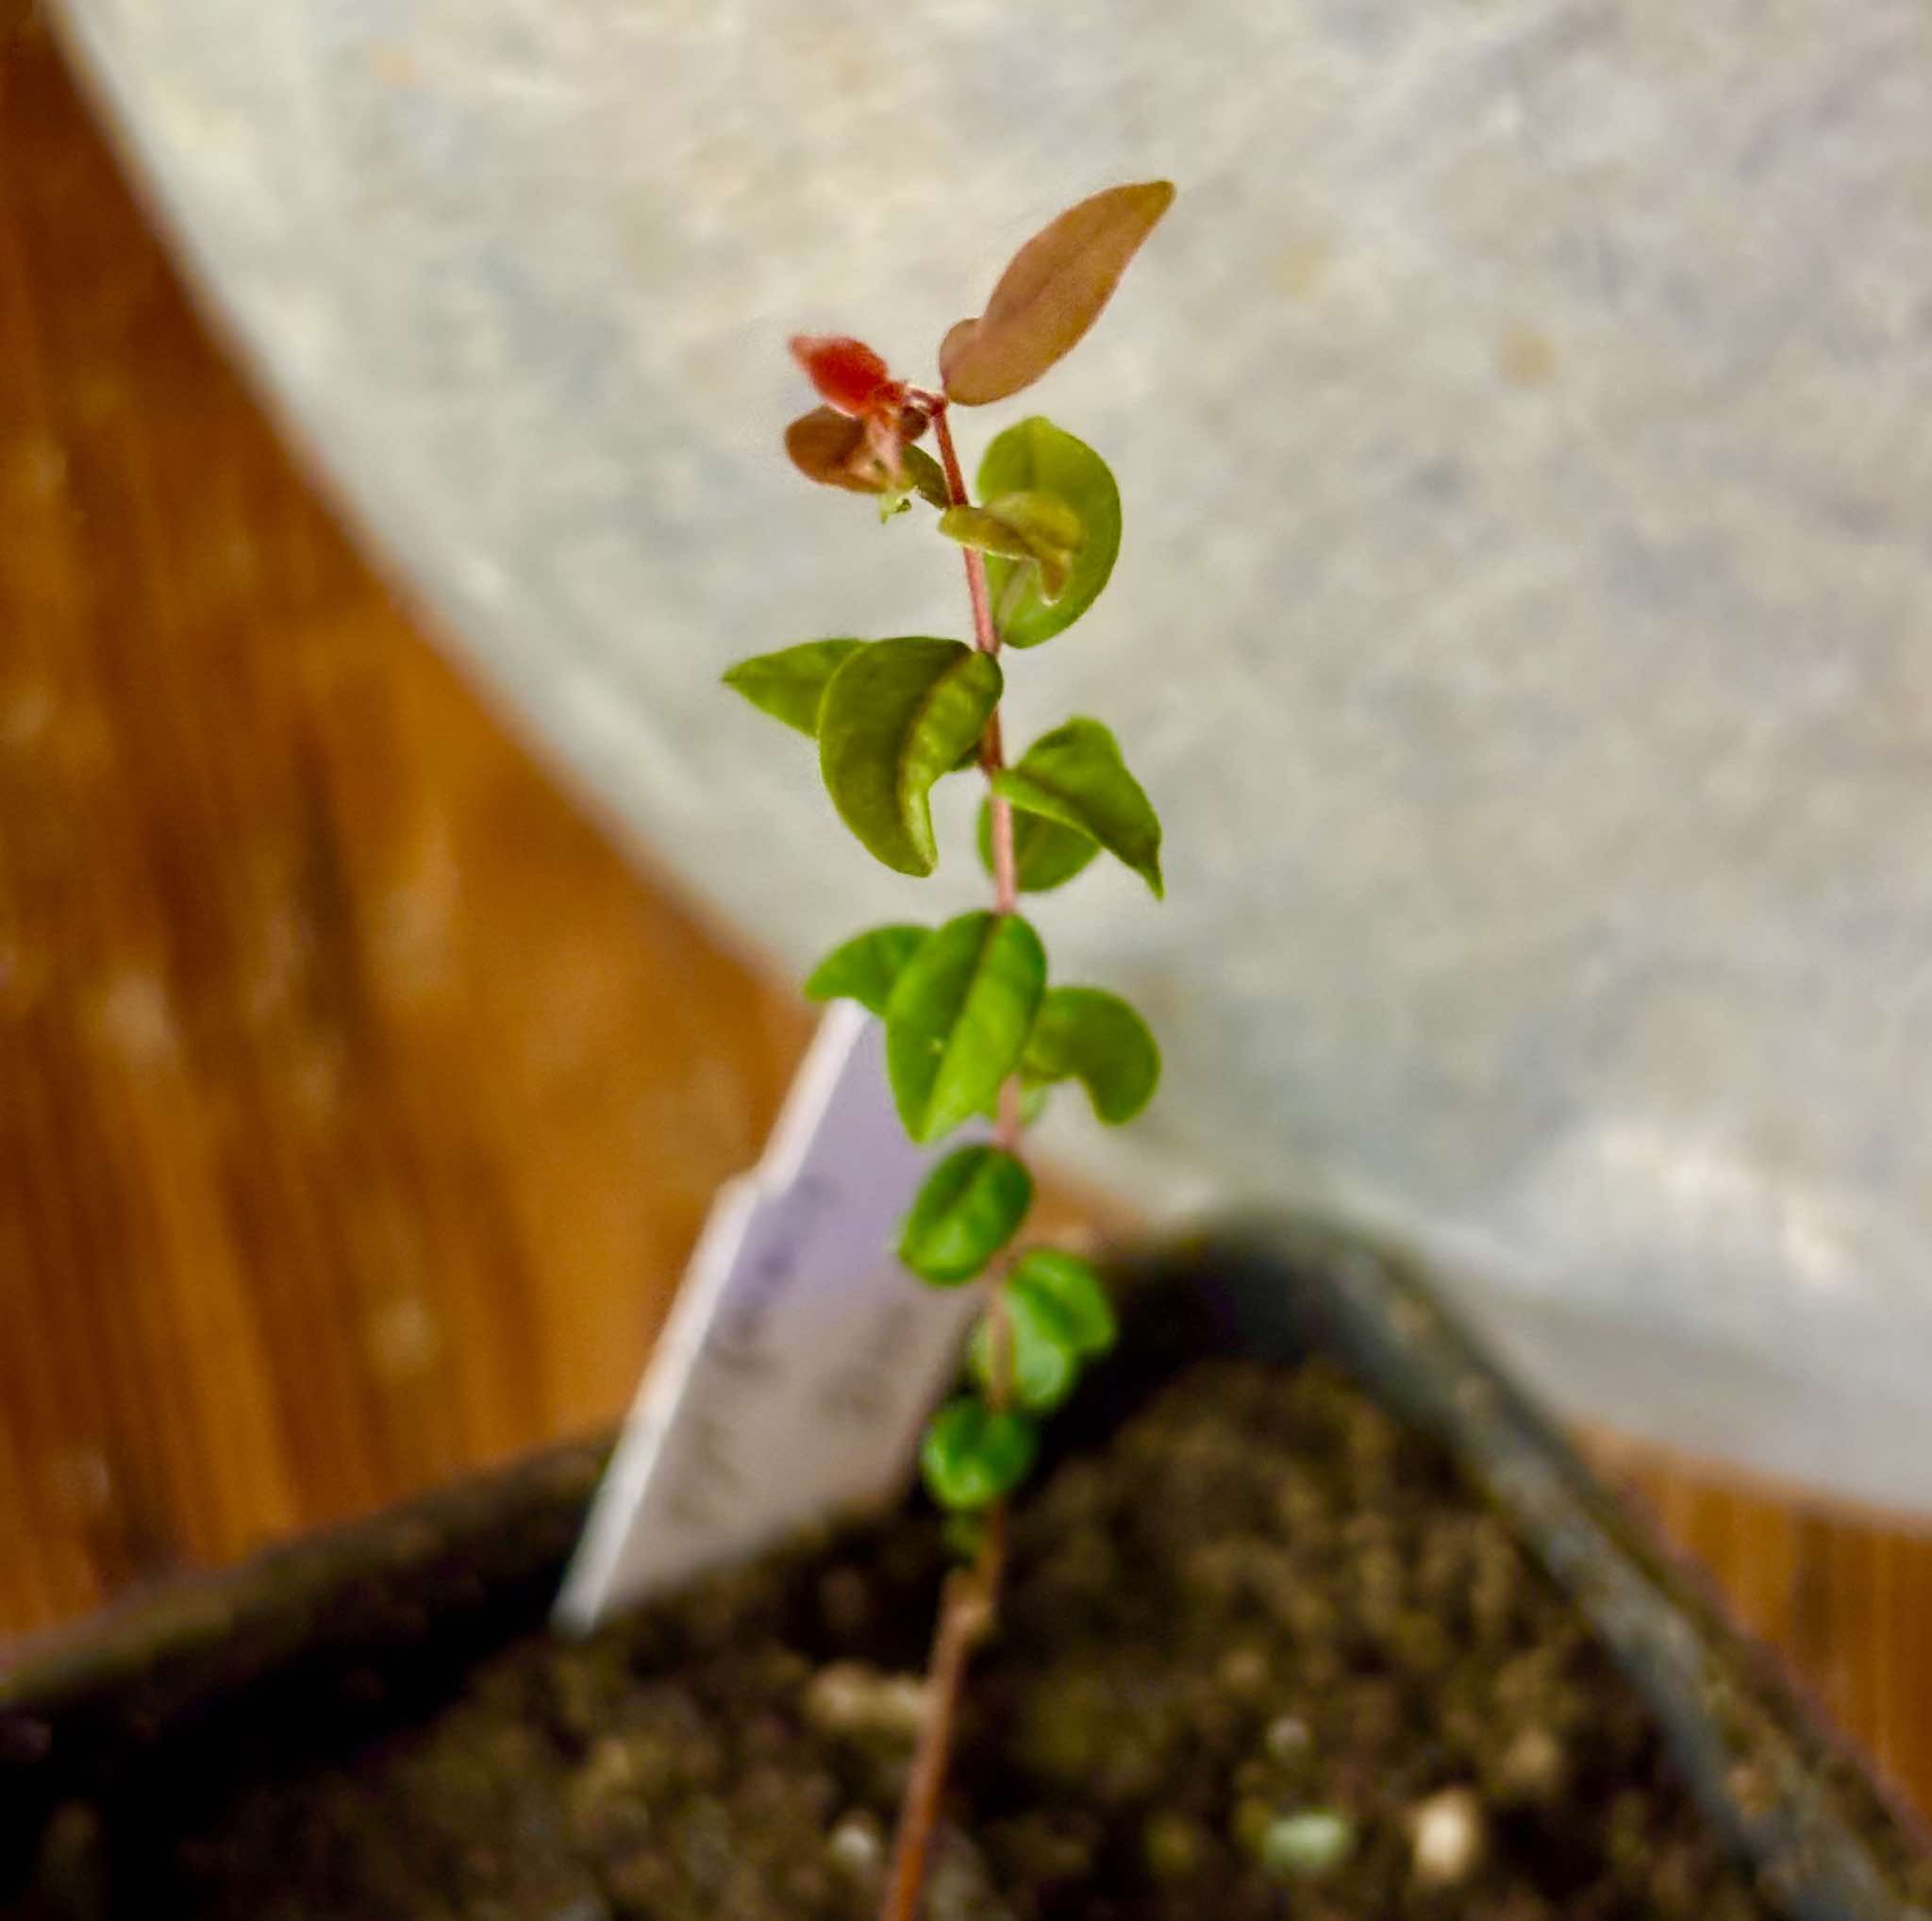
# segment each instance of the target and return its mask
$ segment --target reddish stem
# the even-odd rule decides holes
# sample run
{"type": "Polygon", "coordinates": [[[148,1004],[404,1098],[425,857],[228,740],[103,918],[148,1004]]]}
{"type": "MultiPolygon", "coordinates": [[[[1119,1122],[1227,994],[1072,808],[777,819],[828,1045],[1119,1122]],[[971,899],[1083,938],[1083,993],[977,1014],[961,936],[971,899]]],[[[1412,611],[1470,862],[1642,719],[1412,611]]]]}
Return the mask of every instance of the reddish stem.
{"type": "Polygon", "coordinates": [[[942,1796],[952,1746],[954,1722],[971,1649],[990,1621],[991,1598],[984,1570],[977,1564],[971,1572],[958,1571],[948,1579],[928,1667],[926,1713],[909,1778],[882,1913],[886,1921],[915,1921],[925,1879],[931,1840],[942,1796]]]}
{"type": "MultiPolygon", "coordinates": [[[[995,792],[991,796],[992,859],[995,885],[995,910],[1002,913],[1016,912],[1018,894],[1010,803],[995,792]]],[[[975,645],[990,656],[997,656],[1001,643],[993,621],[983,554],[974,547],[960,548],[973,613],[975,645]]],[[[960,506],[971,504],[951,432],[946,403],[939,396],[932,417],[942,469],[952,504],[960,506]]],[[[981,737],[981,764],[990,780],[1004,767],[1002,733],[997,710],[981,737]]],[[[1011,1146],[1003,1094],[1000,1145],[1011,1146]]],[[[1016,1124],[1009,1131],[1017,1139],[1016,1124]]]]}
{"type": "MultiPolygon", "coordinates": [[[[996,1612],[1008,1530],[1004,1502],[987,1509],[978,1556],[970,1573],[955,1573],[946,1585],[928,1666],[926,1706],[900,1816],[882,1921],[916,1921],[945,1784],[958,1706],[972,1648],[990,1628],[996,1612]]],[[[986,1398],[996,1409],[1009,1404],[1012,1347],[1003,1273],[997,1268],[989,1278],[987,1312],[992,1330],[992,1360],[986,1398]]],[[[995,791],[989,795],[996,913],[1016,912],[1018,894],[1011,805],[995,791]]],[[[999,651],[983,557],[975,548],[962,547],[976,647],[992,657],[999,651]]],[[[943,395],[915,395],[931,408],[936,441],[952,504],[970,504],[952,437],[943,395]]],[[[1018,1150],[1023,1128],[1019,1079],[1012,1076],[1001,1087],[993,1142],[1009,1152],[1018,1150]]],[[[980,760],[989,781],[1005,766],[999,713],[995,710],[982,736],[980,760]]]]}

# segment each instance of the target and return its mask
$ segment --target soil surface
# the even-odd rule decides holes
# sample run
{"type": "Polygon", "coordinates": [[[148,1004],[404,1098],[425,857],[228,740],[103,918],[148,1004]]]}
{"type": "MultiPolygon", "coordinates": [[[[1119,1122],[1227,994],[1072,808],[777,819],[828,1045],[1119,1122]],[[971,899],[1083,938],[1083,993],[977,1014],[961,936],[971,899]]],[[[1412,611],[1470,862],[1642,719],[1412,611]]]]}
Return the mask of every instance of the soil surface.
{"type": "MultiPolygon", "coordinates": [[[[1648,1718],[1574,1610],[1438,1453],[1328,1371],[1218,1363],[1194,1368],[1099,1451],[1058,1467],[1016,1518],[1012,1581],[1001,1631],[974,1670],[930,1912],[939,1921],[1471,1917],[1491,1921],[1749,1920],[1771,1912],[1720,1852],[1665,1763],[1648,1718]]],[[[919,1675],[943,1557],[932,1523],[906,1518],[808,1545],[721,1579],[581,1645],[525,1640],[484,1662],[438,1716],[337,1762],[240,1785],[191,1837],[113,1879],[141,1885],[140,1913],[273,1921],[872,1921],[921,1696],[919,1675]]],[[[129,1914],[89,1870],[99,1817],[70,1807],[50,1833],[40,1916],[129,1914]]]]}

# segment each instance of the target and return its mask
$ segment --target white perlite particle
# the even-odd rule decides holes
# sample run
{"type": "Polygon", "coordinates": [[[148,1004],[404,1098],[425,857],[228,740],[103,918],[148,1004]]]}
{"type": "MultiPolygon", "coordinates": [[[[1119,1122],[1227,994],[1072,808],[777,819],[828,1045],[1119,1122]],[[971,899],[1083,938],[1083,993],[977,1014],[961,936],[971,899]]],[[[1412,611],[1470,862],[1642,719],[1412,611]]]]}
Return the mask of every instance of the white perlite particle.
{"type": "Polygon", "coordinates": [[[1485,1837],[1483,1812],[1475,1793],[1466,1787],[1445,1788],[1414,1806],[1409,1816],[1413,1870],[1418,1880],[1441,1887],[1465,1880],[1481,1857],[1485,1837]]]}

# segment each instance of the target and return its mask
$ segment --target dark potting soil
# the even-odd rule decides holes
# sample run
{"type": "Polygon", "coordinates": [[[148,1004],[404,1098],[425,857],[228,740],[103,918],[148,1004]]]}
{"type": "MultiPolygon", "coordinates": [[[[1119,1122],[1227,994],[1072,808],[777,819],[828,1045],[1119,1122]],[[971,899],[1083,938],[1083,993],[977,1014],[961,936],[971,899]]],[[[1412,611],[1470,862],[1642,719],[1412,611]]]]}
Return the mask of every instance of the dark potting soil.
{"type": "MultiPolygon", "coordinates": [[[[1060,1466],[1017,1515],[1005,1619],[970,1682],[930,1912],[940,1921],[1129,1921],[1129,1917],[1603,1921],[1638,1916],[1743,1921],[1771,1913],[1724,1855],[1668,1768],[1650,1720],[1573,1608],[1439,1453],[1329,1371],[1219,1363],[1194,1368],[1099,1450],[1060,1466]]],[[[488,1660],[437,1716],[345,1758],[236,1787],[199,1829],[114,1878],[141,1887],[139,1913],[275,1921],[870,1921],[876,1909],[943,1557],[931,1521],[903,1517],[738,1569],[580,1645],[532,1637],[488,1660]]],[[[37,1913],[106,1913],[76,1871],[65,1905],[37,1913]]]]}

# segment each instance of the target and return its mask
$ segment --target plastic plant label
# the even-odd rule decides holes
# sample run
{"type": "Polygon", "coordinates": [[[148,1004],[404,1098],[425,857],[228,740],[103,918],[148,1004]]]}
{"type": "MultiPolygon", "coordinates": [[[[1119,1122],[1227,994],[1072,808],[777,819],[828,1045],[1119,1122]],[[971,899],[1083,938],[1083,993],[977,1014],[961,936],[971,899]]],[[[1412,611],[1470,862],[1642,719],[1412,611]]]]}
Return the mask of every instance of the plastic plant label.
{"type": "Polygon", "coordinates": [[[887,1089],[880,1024],[849,1003],[833,1009],[822,1024],[758,1169],[722,1191],[701,1236],[565,1578],[555,1613],[560,1627],[586,1632],[615,1611],[758,1549],[816,1517],[886,1501],[908,1478],[922,1424],[954,1371],[978,1290],[936,1291],[916,1282],[891,1256],[897,1228],[934,1154],[905,1138],[887,1089]]]}

